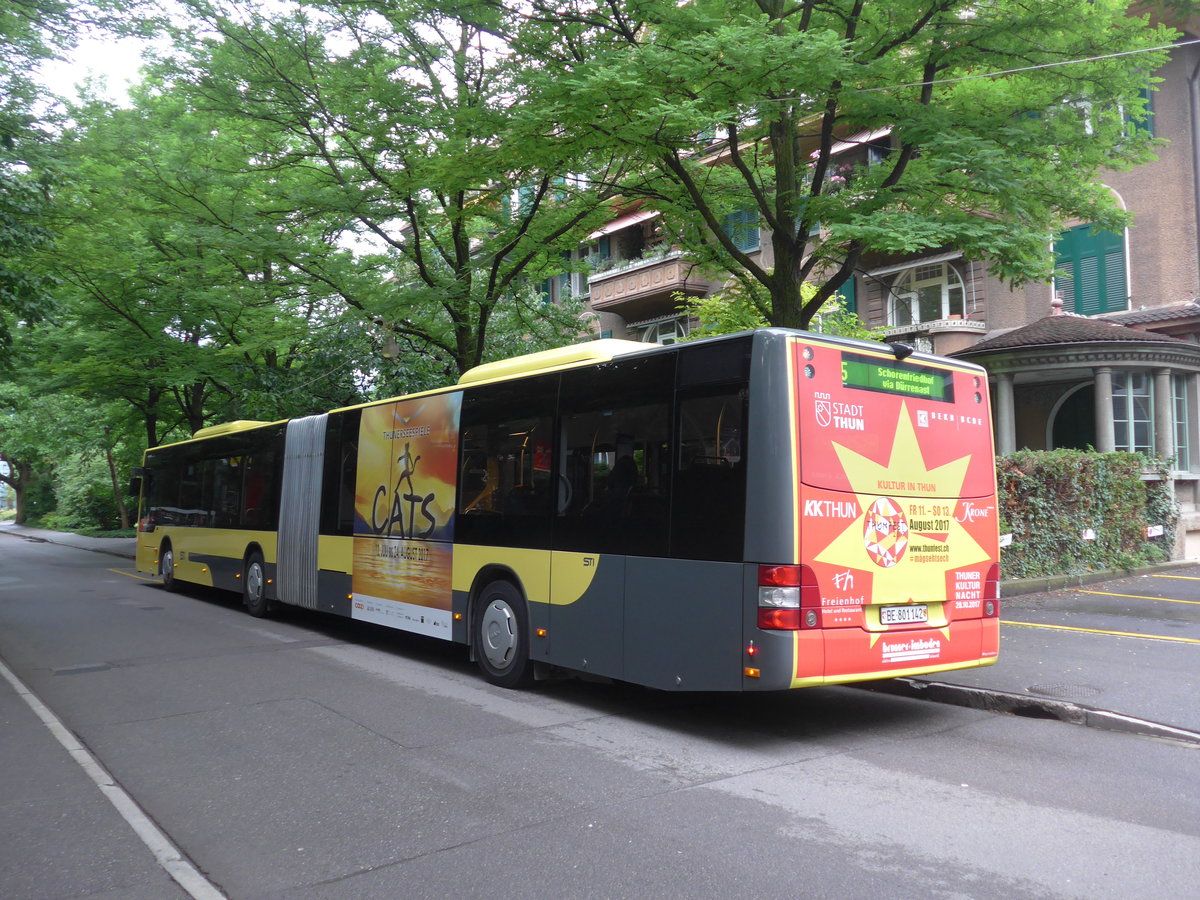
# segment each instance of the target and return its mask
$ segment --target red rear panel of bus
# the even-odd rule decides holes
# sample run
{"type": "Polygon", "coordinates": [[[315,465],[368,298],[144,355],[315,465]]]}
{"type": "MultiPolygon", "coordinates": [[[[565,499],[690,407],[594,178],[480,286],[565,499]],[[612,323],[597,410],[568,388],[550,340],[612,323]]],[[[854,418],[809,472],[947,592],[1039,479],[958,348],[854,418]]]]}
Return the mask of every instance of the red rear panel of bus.
{"type": "Polygon", "coordinates": [[[805,623],[797,634],[795,685],[855,680],[871,673],[894,676],[994,663],[998,649],[998,529],[994,452],[986,375],[976,367],[918,355],[899,362],[886,344],[875,350],[797,337],[788,358],[795,391],[795,419],[798,540],[796,559],[808,569],[804,577],[817,588],[805,591],[805,623]]]}

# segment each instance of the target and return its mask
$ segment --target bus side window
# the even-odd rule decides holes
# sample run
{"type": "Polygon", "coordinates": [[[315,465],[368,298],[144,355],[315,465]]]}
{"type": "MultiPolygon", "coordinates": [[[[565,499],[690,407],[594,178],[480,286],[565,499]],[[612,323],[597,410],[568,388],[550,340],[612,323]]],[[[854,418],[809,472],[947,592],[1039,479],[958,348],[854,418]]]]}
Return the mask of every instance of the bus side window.
{"type": "Polygon", "coordinates": [[[181,476],[178,517],[177,525],[194,526],[205,524],[198,519],[202,514],[201,505],[203,501],[203,461],[193,455],[184,464],[181,476]]]}
{"type": "Polygon", "coordinates": [[[674,357],[670,356],[612,363],[563,375],[560,451],[555,548],[565,550],[649,556],[667,555],[670,493],[670,428],[674,357]]]}
{"type": "Polygon", "coordinates": [[[746,502],[744,456],[746,409],[744,390],[726,390],[679,398],[679,441],[672,522],[671,556],[678,558],[740,560],[742,556],[746,502]]]}
{"type": "MultiPolygon", "coordinates": [[[[154,525],[163,526],[179,524],[178,517],[180,486],[179,476],[180,468],[175,462],[172,451],[167,450],[154,453],[148,461],[151,473],[148,479],[149,488],[144,505],[143,515],[148,516],[154,525]]],[[[142,490],[146,491],[146,479],[142,490]]]]}
{"type": "Polygon", "coordinates": [[[240,517],[243,469],[242,464],[244,457],[238,456],[227,456],[211,460],[214,479],[213,490],[213,524],[219,528],[238,528],[240,517]]]}
{"type": "Polygon", "coordinates": [[[455,526],[457,542],[544,549],[549,547],[550,520],[553,512],[552,453],[553,409],[557,394],[557,375],[482,386],[464,393],[461,419],[457,511],[455,526]]]}
{"type": "Polygon", "coordinates": [[[362,414],[360,409],[329,413],[326,430],[320,523],[321,534],[348,536],[354,534],[355,510],[355,496],[358,462],[358,437],[362,414]]]}
{"type": "Polygon", "coordinates": [[[247,460],[242,503],[242,528],[258,530],[270,530],[275,527],[277,506],[275,495],[277,469],[275,441],[281,432],[274,432],[269,440],[264,439],[256,445],[247,460]]]}

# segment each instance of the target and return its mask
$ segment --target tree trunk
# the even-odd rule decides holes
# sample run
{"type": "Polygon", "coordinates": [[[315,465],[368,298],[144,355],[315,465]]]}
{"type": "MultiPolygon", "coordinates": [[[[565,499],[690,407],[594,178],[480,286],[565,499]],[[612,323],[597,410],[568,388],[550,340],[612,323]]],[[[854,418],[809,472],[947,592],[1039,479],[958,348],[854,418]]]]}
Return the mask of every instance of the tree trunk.
{"type": "Polygon", "coordinates": [[[121,487],[112,448],[106,439],[105,451],[110,473],[112,488],[119,515],[121,529],[128,529],[130,525],[128,512],[124,497],[124,492],[121,487]]]}
{"type": "Polygon", "coordinates": [[[14,524],[21,525],[25,524],[27,516],[25,499],[26,495],[26,487],[29,482],[32,468],[31,464],[9,461],[9,476],[3,480],[12,488],[15,499],[15,513],[14,524]]]}

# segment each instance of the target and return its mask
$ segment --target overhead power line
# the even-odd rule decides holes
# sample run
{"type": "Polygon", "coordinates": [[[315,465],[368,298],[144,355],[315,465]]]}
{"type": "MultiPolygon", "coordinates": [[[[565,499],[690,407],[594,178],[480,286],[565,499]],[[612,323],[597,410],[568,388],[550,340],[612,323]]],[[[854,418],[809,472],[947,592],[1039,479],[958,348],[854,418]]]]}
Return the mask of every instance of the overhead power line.
{"type": "Polygon", "coordinates": [[[1200,44],[1200,38],[1167,45],[1119,52],[1090,57],[1058,61],[986,73],[980,73],[944,79],[934,79],[930,81],[913,82],[889,86],[857,89],[857,93],[879,92],[923,86],[927,84],[937,85],[950,84],[985,78],[992,78],[1038,70],[1099,61],[1183,47],[1200,44]]]}

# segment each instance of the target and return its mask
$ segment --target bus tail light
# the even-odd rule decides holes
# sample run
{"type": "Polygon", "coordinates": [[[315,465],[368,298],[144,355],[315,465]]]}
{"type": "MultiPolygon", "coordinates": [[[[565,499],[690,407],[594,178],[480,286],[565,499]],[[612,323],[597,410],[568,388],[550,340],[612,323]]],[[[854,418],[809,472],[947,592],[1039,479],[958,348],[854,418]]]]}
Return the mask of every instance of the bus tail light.
{"type": "Polygon", "coordinates": [[[996,617],[1000,614],[999,591],[999,563],[993,563],[988,571],[984,586],[984,594],[983,613],[985,617],[996,617]]]}
{"type": "Polygon", "coordinates": [[[821,604],[814,571],[809,566],[772,566],[764,565],[759,567],[758,588],[758,627],[767,630],[796,630],[819,627],[820,619],[817,609],[821,604]]]}

